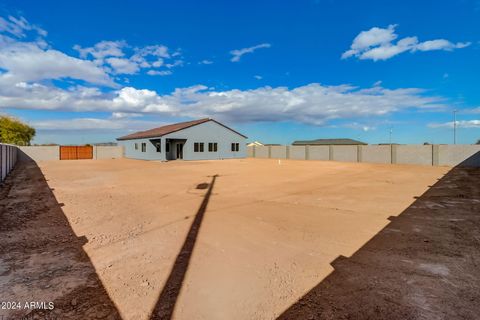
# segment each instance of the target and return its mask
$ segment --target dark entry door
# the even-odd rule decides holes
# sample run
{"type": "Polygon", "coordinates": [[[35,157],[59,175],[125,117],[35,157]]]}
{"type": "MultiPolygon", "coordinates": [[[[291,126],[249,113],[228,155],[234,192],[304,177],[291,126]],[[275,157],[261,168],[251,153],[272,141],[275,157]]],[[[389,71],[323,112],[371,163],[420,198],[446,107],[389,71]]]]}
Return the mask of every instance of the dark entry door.
{"type": "Polygon", "coordinates": [[[183,143],[177,143],[176,146],[176,159],[183,159],[183,143]]]}

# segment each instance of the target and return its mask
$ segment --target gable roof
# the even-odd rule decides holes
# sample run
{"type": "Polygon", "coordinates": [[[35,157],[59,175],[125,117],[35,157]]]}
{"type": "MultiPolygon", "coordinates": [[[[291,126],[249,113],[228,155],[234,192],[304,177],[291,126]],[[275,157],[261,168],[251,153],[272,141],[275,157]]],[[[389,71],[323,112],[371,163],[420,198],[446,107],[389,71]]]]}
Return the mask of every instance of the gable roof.
{"type": "Polygon", "coordinates": [[[292,145],[366,145],[368,144],[357,140],[351,139],[339,138],[341,139],[325,139],[307,140],[301,141],[301,140],[293,142],[292,145]]]}
{"type": "Polygon", "coordinates": [[[212,119],[208,118],[204,118],[197,120],[177,123],[151,129],[145,131],[141,131],[117,138],[116,140],[126,140],[147,138],[158,137],[162,136],[178,131],[201,124],[210,121],[212,121],[241,136],[247,138],[247,137],[232,129],[212,119]]]}

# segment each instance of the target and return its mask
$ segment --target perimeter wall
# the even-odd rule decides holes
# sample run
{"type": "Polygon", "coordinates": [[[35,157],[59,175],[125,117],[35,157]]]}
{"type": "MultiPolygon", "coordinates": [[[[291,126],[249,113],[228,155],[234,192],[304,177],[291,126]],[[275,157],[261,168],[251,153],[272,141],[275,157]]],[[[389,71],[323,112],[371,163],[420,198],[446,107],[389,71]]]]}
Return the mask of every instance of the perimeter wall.
{"type": "Polygon", "coordinates": [[[259,158],[285,159],[306,160],[322,160],[392,164],[406,164],[442,166],[455,166],[460,164],[464,165],[480,167],[480,145],[358,145],[300,146],[256,146],[248,147],[247,153],[248,157],[259,158]]]}

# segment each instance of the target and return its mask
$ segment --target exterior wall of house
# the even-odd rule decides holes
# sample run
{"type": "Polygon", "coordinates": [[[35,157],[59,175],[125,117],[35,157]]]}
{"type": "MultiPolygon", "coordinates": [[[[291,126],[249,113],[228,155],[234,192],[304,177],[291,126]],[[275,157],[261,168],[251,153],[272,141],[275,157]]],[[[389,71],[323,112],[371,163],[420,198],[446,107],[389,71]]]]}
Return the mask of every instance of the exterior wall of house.
{"type": "Polygon", "coordinates": [[[183,148],[183,160],[205,160],[237,158],[246,158],[246,138],[220,125],[213,121],[209,121],[204,123],[194,126],[156,138],[138,139],[118,141],[118,144],[123,146],[125,151],[125,157],[134,159],[153,160],[160,160],[164,161],[173,158],[176,150],[175,145],[176,141],[172,141],[170,148],[170,154],[166,156],[166,139],[186,139],[183,148]],[[204,143],[204,152],[194,152],[194,142],[204,143]],[[156,146],[149,140],[161,139],[161,153],[156,152],[156,146]],[[208,143],[217,143],[218,147],[217,152],[208,152],[208,143]],[[231,151],[231,143],[239,143],[239,151],[235,152],[231,151]],[[146,152],[141,152],[141,143],[146,143],[146,152]],[[134,149],[134,143],[138,143],[138,150],[134,149]]]}
{"type": "Polygon", "coordinates": [[[151,141],[152,138],[148,138],[144,139],[140,139],[126,140],[118,141],[118,145],[124,146],[124,155],[126,158],[146,160],[159,160],[164,161],[166,160],[165,153],[165,143],[164,139],[161,139],[162,148],[161,149],[162,152],[157,152],[156,147],[151,141]],[[142,143],[146,143],[146,151],[142,153],[142,143]],[[139,145],[136,151],[135,149],[135,144],[139,145]]]}
{"type": "MultiPolygon", "coordinates": [[[[162,137],[162,144],[165,139],[186,139],[183,149],[183,160],[201,160],[218,159],[241,158],[246,158],[246,138],[224,127],[213,121],[209,121],[204,123],[171,133],[162,137]],[[194,143],[197,142],[204,143],[204,152],[194,152],[194,143]],[[213,143],[218,143],[218,152],[208,152],[208,142],[213,143]],[[239,143],[239,152],[231,152],[231,143],[239,143]]],[[[171,148],[174,153],[175,149],[171,148]]]]}

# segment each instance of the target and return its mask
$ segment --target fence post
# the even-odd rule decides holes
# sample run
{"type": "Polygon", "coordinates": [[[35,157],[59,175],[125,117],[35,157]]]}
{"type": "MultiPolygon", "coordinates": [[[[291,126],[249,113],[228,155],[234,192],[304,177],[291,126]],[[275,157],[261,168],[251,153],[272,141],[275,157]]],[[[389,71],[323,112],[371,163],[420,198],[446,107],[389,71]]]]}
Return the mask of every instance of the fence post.
{"type": "Polygon", "coordinates": [[[357,145],[357,162],[362,162],[362,147],[361,145],[357,145]]]}
{"type": "Polygon", "coordinates": [[[438,166],[439,164],[439,145],[432,145],[432,165],[434,166],[438,166]]]}
{"type": "Polygon", "coordinates": [[[256,147],[254,144],[252,151],[252,157],[255,158],[256,158],[256,147]]]}
{"type": "Polygon", "coordinates": [[[271,158],[271,146],[268,146],[268,158],[271,158]]]}
{"type": "Polygon", "coordinates": [[[331,162],[334,158],[334,150],[333,146],[334,147],[333,145],[329,145],[329,159],[331,162]]]}
{"type": "Polygon", "coordinates": [[[3,180],[3,145],[0,144],[0,182],[4,181],[3,180]]]}
{"type": "Polygon", "coordinates": [[[398,146],[390,144],[392,145],[390,145],[391,149],[391,164],[396,164],[397,162],[397,147],[398,146]]]}
{"type": "Polygon", "coordinates": [[[290,159],[290,146],[287,145],[286,148],[286,159],[290,159]]]}
{"type": "Polygon", "coordinates": [[[310,160],[310,147],[311,146],[307,145],[305,147],[305,160],[310,160]]]}

